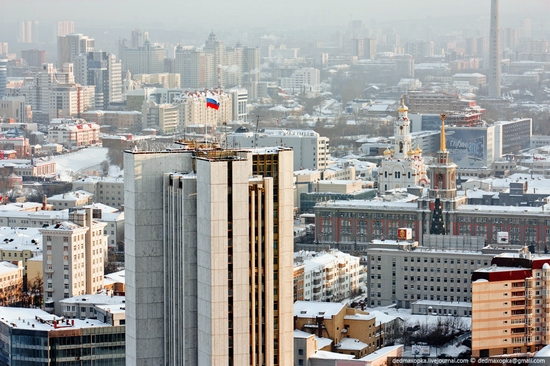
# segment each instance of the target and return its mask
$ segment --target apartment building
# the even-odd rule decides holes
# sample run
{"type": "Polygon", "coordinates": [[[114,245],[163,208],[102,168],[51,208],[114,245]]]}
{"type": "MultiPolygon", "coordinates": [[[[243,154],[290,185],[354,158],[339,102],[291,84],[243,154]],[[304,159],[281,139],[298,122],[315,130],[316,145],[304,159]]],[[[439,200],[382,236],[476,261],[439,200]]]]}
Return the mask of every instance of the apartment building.
{"type": "Polygon", "coordinates": [[[92,123],[86,123],[82,120],[60,119],[52,121],[48,130],[48,139],[52,142],[61,144],[67,148],[83,146],[88,146],[100,143],[99,135],[100,129],[99,125],[92,123]]]}
{"type": "Polygon", "coordinates": [[[335,250],[331,250],[328,252],[312,252],[302,251],[294,253],[294,280],[298,287],[295,286],[295,290],[302,290],[300,294],[295,294],[295,300],[302,301],[327,301],[337,302],[361,293],[361,287],[364,283],[365,268],[360,263],[360,258],[335,250]]]}
{"type": "Polygon", "coordinates": [[[104,263],[107,246],[107,239],[104,233],[105,223],[93,220],[91,208],[86,210],[76,210],[69,215],[69,221],[61,222],[39,229],[43,236],[43,249],[44,297],[45,309],[59,314],[61,310],[60,300],[78,295],[95,293],[103,287],[104,263]]]}
{"type": "Polygon", "coordinates": [[[550,318],[550,293],[548,289],[550,285],[550,256],[530,253],[526,247],[514,253],[504,253],[497,256],[493,259],[490,266],[476,270],[472,276],[472,357],[488,357],[497,355],[524,354],[532,354],[548,344],[550,337],[550,329],[548,325],[550,318]]]}
{"type": "MultiPolygon", "coordinates": [[[[414,303],[421,300],[438,301],[442,303],[470,303],[472,298],[471,285],[471,275],[475,270],[488,266],[495,255],[507,251],[517,250],[520,246],[500,245],[496,244],[485,247],[485,242],[475,237],[471,238],[445,236],[431,236],[431,242],[426,240],[424,246],[420,246],[415,242],[388,240],[376,240],[369,244],[367,261],[368,269],[368,306],[387,306],[396,303],[398,307],[411,308],[414,303]]],[[[461,313],[454,314],[454,308],[449,312],[454,315],[463,316],[471,315],[469,309],[463,309],[461,313]]],[[[447,306],[441,306],[441,314],[447,314],[451,308],[447,306]]]]}

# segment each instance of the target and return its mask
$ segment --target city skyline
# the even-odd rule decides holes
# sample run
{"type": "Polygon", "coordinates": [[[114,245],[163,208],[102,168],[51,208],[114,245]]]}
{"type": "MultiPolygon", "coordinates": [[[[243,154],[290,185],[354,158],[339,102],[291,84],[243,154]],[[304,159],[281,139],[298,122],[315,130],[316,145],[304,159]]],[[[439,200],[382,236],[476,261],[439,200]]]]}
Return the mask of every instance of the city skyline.
{"type": "MultiPolygon", "coordinates": [[[[312,26],[329,26],[359,19],[373,23],[381,23],[406,19],[432,19],[451,15],[457,17],[475,15],[484,16],[488,19],[490,4],[469,0],[442,3],[434,0],[425,0],[412,3],[404,3],[397,0],[367,3],[355,1],[345,1],[336,8],[331,1],[324,0],[317,2],[293,2],[289,0],[263,4],[247,0],[229,3],[216,0],[210,1],[208,9],[201,3],[187,3],[171,1],[162,1],[153,3],[142,1],[129,2],[121,1],[115,3],[103,1],[72,1],[60,0],[45,3],[32,0],[14,2],[5,2],[3,6],[5,11],[0,16],[0,24],[7,25],[11,22],[26,20],[50,21],[75,20],[75,27],[106,24],[115,21],[118,27],[127,25],[171,27],[175,26],[182,29],[199,26],[211,28],[237,27],[235,28],[280,26],[302,28],[312,26]],[[112,11],[105,13],[102,6],[107,4],[112,11]],[[197,14],[204,15],[197,18],[197,14]]],[[[536,23],[542,21],[540,15],[550,10],[550,1],[527,0],[520,3],[510,1],[502,2],[501,9],[503,18],[531,16],[536,23]]]]}

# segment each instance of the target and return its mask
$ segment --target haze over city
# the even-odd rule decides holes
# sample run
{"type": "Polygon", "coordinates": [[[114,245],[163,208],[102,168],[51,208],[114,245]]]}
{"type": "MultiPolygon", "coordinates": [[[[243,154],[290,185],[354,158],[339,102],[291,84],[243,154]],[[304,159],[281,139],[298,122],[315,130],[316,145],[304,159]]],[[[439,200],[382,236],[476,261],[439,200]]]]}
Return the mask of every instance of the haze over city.
{"type": "Polygon", "coordinates": [[[174,365],[301,366],[383,365],[400,361],[456,364],[518,363],[550,355],[550,57],[550,0],[266,1],[20,0],[0,0],[0,366],[55,363],[126,366],[174,365]]]}
{"type": "MultiPolygon", "coordinates": [[[[211,29],[229,31],[233,28],[242,31],[252,28],[280,31],[341,26],[352,20],[362,20],[366,23],[403,28],[429,26],[431,21],[436,21],[440,18],[447,19],[443,31],[470,28],[479,21],[488,21],[490,1],[465,0],[457,2],[429,0],[407,1],[394,0],[386,1],[355,1],[345,0],[336,2],[328,0],[312,1],[294,1],[290,0],[270,1],[241,0],[235,1],[212,0],[207,2],[175,1],[131,1],[85,0],[17,1],[3,0],[0,15],[1,30],[4,32],[18,20],[54,21],[68,19],[74,20],[77,27],[114,29],[124,27],[134,28],[155,27],[185,31],[198,30],[203,31],[211,29]],[[458,21],[453,23],[452,18],[458,21]]],[[[543,21],[550,8],[550,2],[546,0],[534,0],[518,1],[509,0],[501,2],[501,20],[504,26],[527,16],[533,20],[534,29],[543,21]]]]}

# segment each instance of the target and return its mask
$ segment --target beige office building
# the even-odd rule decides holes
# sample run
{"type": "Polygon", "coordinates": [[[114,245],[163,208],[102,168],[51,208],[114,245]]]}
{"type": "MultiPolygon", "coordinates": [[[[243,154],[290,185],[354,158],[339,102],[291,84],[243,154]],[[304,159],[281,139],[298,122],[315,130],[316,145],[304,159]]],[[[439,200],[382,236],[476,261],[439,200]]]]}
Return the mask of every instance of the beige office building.
{"type": "Polygon", "coordinates": [[[61,309],[60,300],[78,295],[95,293],[103,287],[104,265],[104,260],[107,249],[107,238],[103,232],[106,223],[93,221],[90,209],[86,211],[82,209],[72,212],[69,216],[70,221],[61,222],[39,229],[43,236],[43,250],[44,296],[45,310],[59,314],[61,309]]]}
{"type": "Polygon", "coordinates": [[[292,150],[285,148],[242,150],[201,150],[185,149],[163,152],[127,151],[125,155],[126,279],[126,362],[133,365],[293,365],[293,175],[292,150]]]}

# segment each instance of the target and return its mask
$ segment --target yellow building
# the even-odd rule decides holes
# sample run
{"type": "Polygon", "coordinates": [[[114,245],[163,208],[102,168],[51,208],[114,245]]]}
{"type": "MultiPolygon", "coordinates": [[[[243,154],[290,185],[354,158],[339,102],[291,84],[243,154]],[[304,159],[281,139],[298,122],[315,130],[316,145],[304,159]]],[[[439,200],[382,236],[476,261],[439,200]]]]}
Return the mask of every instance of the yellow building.
{"type": "Polygon", "coordinates": [[[294,306],[295,329],[315,334],[321,338],[327,338],[332,340],[331,351],[333,352],[352,355],[356,358],[360,358],[375,351],[377,348],[378,338],[381,332],[377,332],[375,317],[363,311],[351,308],[347,308],[344,304],[336,303],[297,301],[294,306]]]}
{"type": "Polygon", "coordinates": [[[33,257],[38,256],[42,254],[42,237],[38,228],[22,228],[0,227],[0,261],[14,262],[18,261],[22,262],[23,270],[22,274],[23,276],[27,274],[27,268],[28,260],[33,257]]]}

